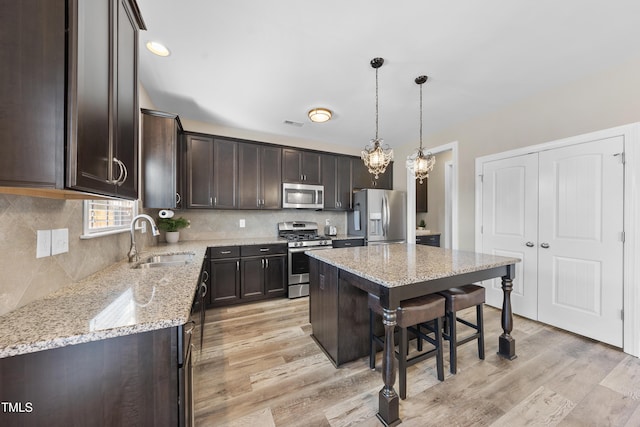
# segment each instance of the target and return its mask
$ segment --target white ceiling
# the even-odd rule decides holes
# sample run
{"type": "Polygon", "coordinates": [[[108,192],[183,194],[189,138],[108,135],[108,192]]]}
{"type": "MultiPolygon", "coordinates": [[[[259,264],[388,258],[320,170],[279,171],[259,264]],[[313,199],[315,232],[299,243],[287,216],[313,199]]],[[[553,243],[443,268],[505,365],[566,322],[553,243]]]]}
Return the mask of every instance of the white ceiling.
{"type": "Polygon", "coordinates": [[[369,61],[376,56],[386,59],[379,71],[379,135],[391,146],[419,142],[419,90],[413,79],[425,73],[430,78],[424,86],[424,128],[425,136],[535,94],[611,67],[640,55],[640,0],[400,0],[329,0],[312,2],[301,0],[137,0],[149,31],[140,33],[140,79],[157,109],[177,113],[183,118],[234,128],[361,148],[375,135],[375,72],[369,61]],[[311,124],[305,113],[317,105],[334,110],[334,118],[325,124],[311,124]],[[148,40],[163,42],[173,53],[167,59],[155,56],[142,47],[148,40]],[[284,124],[285,119],[305,124],[299,127],[284,124]]]}

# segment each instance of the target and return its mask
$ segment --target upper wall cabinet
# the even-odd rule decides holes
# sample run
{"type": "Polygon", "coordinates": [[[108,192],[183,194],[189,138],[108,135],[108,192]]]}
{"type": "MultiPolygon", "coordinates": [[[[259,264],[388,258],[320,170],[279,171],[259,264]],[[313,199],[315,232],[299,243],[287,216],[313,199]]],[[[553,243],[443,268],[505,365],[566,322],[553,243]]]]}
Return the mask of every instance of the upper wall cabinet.
{"type": "Polygon", "coordinates": [[[134,0],[30,0],[2,4],[3,47],[0,51],[0,70],[4,77],[0,83],[4,106],[0,121],[0,185],[13,187],[70,188],[101,194],[130,198],[137,197],[137,136],[138,132],[137,89],[137,33],[144,25],[134,0]]]}
{"type": "Polygon", "coordinates": [[[353,157],[352,160],[352,167],[353,189],[355,191],[367,188],[389,189],[393,189],[393,162],[390,163],[383,174],[379,175],[377,180],[374,175],[368,172],[368,170],[361,159],[353,157]]]}
{"type": "Polygon", "coordinates": [[[142,186],[143,190],[142,195],[143,207],[148,208],[182,208],[182,199],[184,195],[181,190],[181,146],[180,141],[183,129],[178,115],[151,110],[142,109],[142,186]]]}
{"type": "Polygon", "coordinates": [[[187,199],[186,204],[186,208],[213,208],[213,164],[214,142],[214,138],[197,135],[186,135],[186,195],[187,199]]]}
{"type": "Polygon", "coordinates": [[[282,148],[249,143],[239,143],[238,148],[238,209],[280,209],[282,194],[281,164],[282,148]]]}
{"type": "Polygon", "coordinates": [[[424,212],[424,213],[428,212],[428,179],[424,179],[421,185],[420,180],[416,180],[416,212],[424,212]]]}
{"type": "Polygon", "coordinates": [[[303,150],[285,148],[282,151],[282,178],[283,182],[290,183],[321,184],[321,155],[320,153],[303,150]]]}
{"type": "Polygon", "coordinates": [[[324,200],[324,210],[346,210],[351,209],[351,195],[352,193],[351,158],[346,156],[326,154],[322,154],[322,180],[325,195],[324,200]]]}
{"type": "Polygon", "coordinates": [[[213,207],[220,209],[233,209],[237,208],[238,157],[238,145],[237,141],[215,138],[214,143],[213,172],[213,207]]]}

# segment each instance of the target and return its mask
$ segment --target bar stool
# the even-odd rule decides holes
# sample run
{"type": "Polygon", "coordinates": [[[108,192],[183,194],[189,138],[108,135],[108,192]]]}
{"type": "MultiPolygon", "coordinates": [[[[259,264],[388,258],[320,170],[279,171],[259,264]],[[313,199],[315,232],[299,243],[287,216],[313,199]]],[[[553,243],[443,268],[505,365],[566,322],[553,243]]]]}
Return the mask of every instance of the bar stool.
{"type": "MultiPolygon", "coordinates": [[[[442,319],[445,314],[445,300],[441,295],[431,294],[404,301],[397,310],[397,325],[400,329],[399,348],[395,353],[398,360],[399,386],[399,394],[401,399],[406,399],[406,368],[435,355],[437,367],[437,376],[440,381],[444,380],[442,341],[442,319]],[[422,350],[421,338],[433,345],[434,349],[407,358],[408,352],[408,331],[418,336],[418,349],[422,350]],[[434,338],[423,332],[422,327],[434,333],[434,338]]],[[[370,368],[375,370],[376,343],[384,345],[384,339],[375,334],[374,327],[375,313],[382,315],[383,311],[379,297],[369,294],[368,303],[370,311],[370,368]]]]}
{"type": "Polygon", "coordinates": [[[442,291],[438,293],[446,299],[446,311],[445,324],[443,338],[449,342],[450,356],[450,372],[455,375],[457,371],[457,347],[470,341],[477,339],[478,351],[478,357],[484,360],[484,339],[483,316],[483,304],[485,301],[485,288],[477,285],[470,284],[442,291]],[[476,325],[456,316],[457,311],[476,306],[476,325]],[[475,333],[463,339],[458,339],[456,325],[457,321],[476,330],[475,333]]]}

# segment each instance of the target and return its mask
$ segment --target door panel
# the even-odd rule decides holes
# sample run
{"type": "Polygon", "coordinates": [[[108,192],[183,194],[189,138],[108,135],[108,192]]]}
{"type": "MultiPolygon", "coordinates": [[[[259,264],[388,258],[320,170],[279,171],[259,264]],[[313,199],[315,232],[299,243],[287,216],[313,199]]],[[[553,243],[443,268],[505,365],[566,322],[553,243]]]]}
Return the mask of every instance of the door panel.
{"type": "Polygon", "coordinates": [[[621,238],[623,227],[623,207],[624,169],[619,155],[624,149],[622,136],[548,151],[540,153],[540,164],[539,269],[539,320],[588,337],[617,346],[622,346],[623,264],[623,245],[621,238]]]}
{"type": "MultiPolygon", "coordinates": [[[[511,297],[514,313],[533,319],[537,319],[537,238],[538,188],[538,154],[531,154],[485,163],[483,167],[483,191],[482,214],[483,221],[482,252],[498,255],[512,256],[523,260],[516,267],[516,276],[513,282],[513,290],[511,297]]],[[[486,299],[488,304],[498,307],[502,306],[503,296],[500,279],[483,282],[486,289],[486,299]]]]}

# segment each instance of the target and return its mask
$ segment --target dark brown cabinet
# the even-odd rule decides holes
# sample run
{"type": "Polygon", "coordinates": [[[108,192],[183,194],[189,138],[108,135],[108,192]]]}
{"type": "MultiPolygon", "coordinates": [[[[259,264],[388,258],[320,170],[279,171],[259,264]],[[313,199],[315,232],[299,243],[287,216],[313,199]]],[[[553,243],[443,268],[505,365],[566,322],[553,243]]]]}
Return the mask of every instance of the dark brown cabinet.
{"type": "Polygon", "coordinates": [[[233,209],[237,208],[238,154],[238,142],[219,138],[215,138],[214,143],[213,166],[213,182],[213,207],[220,209],[233,209]]]}
{"type": "Polygon", "coordinates": [[[234,303],[240,299],[240,246],[226,246],[224,247],[213,247],[209,248],[209,299],[208,304],[211,306],[220,306],[234,303]]]}
{"type": "Polygon", "coordinates": [[[287,269],[287,246],[283,244],[268,244],[264,245],[229,246],[208,248],[208,256],[210,280],[208,305],[214,307],[284,296],[286,291],[287,269]]]}
{"type": "Polygon", "coordinates": [[[181,148],[182,126],[178,115],[153,110],[141,109],[142,115],[142,181],[143,207],[148,208],[181,208],[183,194],[181,188],[181,148]]]}
{"type": "Polygon", "coordinates": [[[67,116],[73,118],[67,120],[67,163],[66,180],[69,188],[132,199],[137,197],[138,181],[137,165],[138,145],[137,70],[139,19],[133,14],[138,8],[127,0],[95,1],[75,1],[68,2],[69,36],[67,102],[67,116]]]}
{"type": "Polygon", "coordinates": [[[314,258],[310,258],[310,270],[309,306],[313,337],[334,364],[338,366],[368,354],[369,350],[368,332],[369,328],[369,312],[367,304],[367,293],[342,281],[338,275],[338,268],[321,262],[314,258]]]}
{"type": "Polygon", "coordinates": [[[282,194],[281,161],[282,149],[278,147],[266,146],[249,143],[238,143],[238,209],[280,209],[282,194]]]}
{"type": "Polygon", "coordinates": [[[329,210],[346,210],[351,209],[352,181],[351,180],[351,158],[346,156],[322,154],[322,181],[325,193],[324,200],[324,209],[329,210]]]}
{"type": "Polygon", "coordinates": [[[213,160],[214,142],[213,138],[195,135],[187,135],[186,140],[186,208],[213,208],[213,160]]]}
{"type": "Polygon", "coordinates": [[[416,236],[416,244],[426,245],[431,246],[440,247],[440,234],[436,234],[432,235],[428,235],[416,236]]]}
{"type": "Polygon", "coordinates": [[[421,185],[420,180],[416,180],[416,212],[428,212],[428,179],[424,179],[421,185]]]}
{"type": "Polygon", "coordinates": [[[137,33],[144,25],[134,0],[79,1],[75,0],[29,0],[3,4],[2,22],[3,34],[0,52],[0,72],[3,77],[0,87],[3,97],[3,113],[0,117],[0,139],[5,142],[0,147],[0,186],[60,189],[69,188],[95,193],[133,199],[137,197],[138,112],[137,107],[137,33]]]}
{"type": "Polygon", "coordinates": [[[321,184],[321,154],[316,152],[286,148],[282,150],[282,178],[283,182],[292,183],[321,184]]]}
{"type": "Polygon", "coordinates": [[[286,255],[287,249],[286,245],[254,245],[241,247],[241,298],[247,301],[257,299],[261,299],[276,296],[284,296],[286,289],[286,255]]]}
{"type": "Polygon", "coordinates": [[[383,174],[379,175],[377,180],[374,175],[369,173],[367,168],[362,160],[358,158],[352,158],[352,170],[353,190],[356,191],[367,188],[388,189],[393,189],[393,162],[390,163],[383,174]]]}
{"type": "Polygon", "coordinates": [[[335,248],[342,248],[351,247],[364,246],[364,238],[360,238],[356,239],[332,239],[332,247],[335,248]]]}

